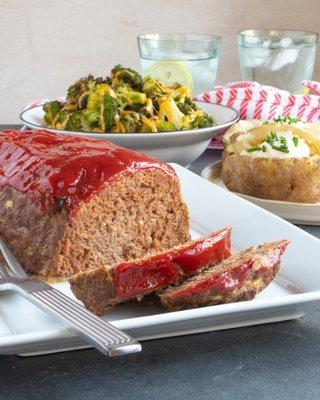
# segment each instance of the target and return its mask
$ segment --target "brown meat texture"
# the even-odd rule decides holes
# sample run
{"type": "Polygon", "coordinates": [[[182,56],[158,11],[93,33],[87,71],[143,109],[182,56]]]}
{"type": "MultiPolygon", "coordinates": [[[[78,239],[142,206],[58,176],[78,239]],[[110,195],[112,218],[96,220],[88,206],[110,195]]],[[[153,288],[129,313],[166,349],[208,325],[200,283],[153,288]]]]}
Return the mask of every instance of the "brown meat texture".
{"type": "MultiPolygon", "coordinates": [[[[149,287],[145,290],[144,288],[140,290],[138,295],[134,295],[127,298],[120,298],[116,288],[115,277],[118,267],[128,267],[134,271],[132,280],[138,279],[137,269],[141,268],[144,269],[147,262],[147,269],[153,271],[160,265],[166,263],[166,258],[170,259],[171,255],[176,253],[180,254],[186,251],[192,246],[196,246],[196,248],[203,243],[206,243],[204,250],[209,248],[207,239],[213,238],[210,247],[212,251],[206,260],[211,260],[209,264],[199,263],[198,270],[202,270],[230,255],[230,239],[231,227],[212,233],[205,237],[171,248],[169,251],[159,252],[153,255],[140,258],[126,264],[116,264],[102,267],[92,270],[82,272],[72,277],[69,281],[72,291],[77,298],[83,302],[86,307],[96,314],[101,314],[111,306],[118,304],[125,301],[137,299],[141,300],[144,295],[149,294],[169,284],[165,284],[160,287],[156,286],[149,287]]],[[[175,283],[196,272],[184,272],[181,265],[178,260],[173,260],[172,265],[178,273],[175,277],[175,283]]],[[[150,279],[154,286],[157,278],[157,271],[150,279]]],[[[196,253],[193,249],[192,254],[196,253]]]]}
{"type": "Polygon", "coordinates": [[[129,174],[109,184],[87,202],[81,204],[75,217],[71,217],[63,208],[53,207],[43,212],[32,202],[28,196],[10,187],[0,188],[0,211],[1,221],[0,232],[27,272],[48,279],[65,278],[82,271],[125,261],[170,248],[189,240],[189,217],[187,207],[181,196],[179,180],[175,177],[170,176],[163,171],[150,169],[129,174]]]}
{"type": "Polygon", "coordinates": [[[256,248],[250,248],[245,251],[233,255],[227,259],[190,278],[185,280],[182,284],[169,287],[165,290],[159,293],[160,299],[163,306],[171,311],[176,310],[189,309],[204,306],[228,303],[253,299],[256,295],[269,285],[278,272],[280,265],[280,258],[289,242],[285,240],[275,242],[262,244],[256,248]],[[246,271],[245,279],[236,284],[237,275],[232,275],[235,270],[239,271],[239,267],[243,267],[242,273],[246,271]],[[222,291],[220,286],[217,286],[217,279],[226,284],[226,289],[222,291]]]}

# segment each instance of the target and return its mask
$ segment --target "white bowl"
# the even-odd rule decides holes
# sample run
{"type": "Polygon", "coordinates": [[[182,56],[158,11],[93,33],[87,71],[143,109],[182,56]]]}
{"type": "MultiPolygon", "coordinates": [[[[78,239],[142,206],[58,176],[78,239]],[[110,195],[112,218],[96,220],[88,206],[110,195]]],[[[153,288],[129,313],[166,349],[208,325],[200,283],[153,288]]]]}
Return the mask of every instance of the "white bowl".
{"type": "Polygon", "coordinates": [[[35,129],[46,129],[52,132],[62,134],[67,134],[102,140],[107,140],[124,147],[153,156],[166,162],[174,162],[184,166],[188,165],[202,154],[208,146],[212,138],[225,129],[237,121],[239,117],[237,111],[232,108],[222,105],[200,102],[196,102],[200,108],[213,116],[217,124],[211,127],[184,131],[152,133],[96,133],[74,132],[47,128],[43,119],[44,112],[41,106],[36,106],[24,111],[20,115],[20,119],[28,128],[35,129]]]}

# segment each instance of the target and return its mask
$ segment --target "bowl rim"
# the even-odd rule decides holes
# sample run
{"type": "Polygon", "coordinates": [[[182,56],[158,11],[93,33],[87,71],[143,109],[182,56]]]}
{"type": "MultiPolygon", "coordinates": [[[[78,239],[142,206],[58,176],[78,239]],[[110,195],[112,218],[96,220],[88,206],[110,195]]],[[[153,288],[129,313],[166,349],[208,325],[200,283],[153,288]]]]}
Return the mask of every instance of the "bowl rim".
{"type": "Polygon", "coordinates": [[[155,137],[160,138],[167,137],[177,137],[181,136],[183,137],[197,135],[195,134],[207,133],[211,131],[214,133],[218,130],[221,130],[230,126],[238,121],[240,117],[239,112],[235,108],[228,106],[220,104],[203,101],[194,101],[197,103],[205,103],[209,104],[230,110],[232,110],[235,114],[234,118],[223,123],[204,128],[181,131],[166,132],[148,133],[132,133],[128,132],[124,133],[109,133],[87,132],[74,132],[46,127],[35,123],[29,123],[31,122],[24,119],[24,114],[29,111],[36,108],[42,107],[42,105],[38,105],[30,107],[22,111],[19,115],[20,120],[26,125],[31,125],[36,127],[40,129],[49,130],[47,131],[63,134],[68,134],[77,135],[83,137],[101,138],[104,137],[107,139],[112,141],[112,138],[138,138],[136,137],[147,139],[145,138],[155,137]]]}

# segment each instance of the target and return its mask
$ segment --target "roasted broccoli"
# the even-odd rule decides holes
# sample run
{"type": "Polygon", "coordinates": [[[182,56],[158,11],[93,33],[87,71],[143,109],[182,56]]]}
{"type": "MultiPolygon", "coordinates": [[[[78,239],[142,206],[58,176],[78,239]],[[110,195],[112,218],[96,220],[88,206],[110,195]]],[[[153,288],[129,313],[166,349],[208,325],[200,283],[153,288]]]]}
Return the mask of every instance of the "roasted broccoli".
{"type": "Polygon", "coordinates": [[[99,84],[95,85],[94,89],[87,99],[87,104],[86,109],[84,112],[85,119],[87,123],[90,127],[96,131],[106,132],[108,130],[115,124],[115,117],[117,113],[117,105],[115,95],[112,89],[106,84],[99,84]]]}
{"type": "Polygon", "coordinates": [[[82,125],[82,121],[83,115],[82,111],[75,111],[68,115],[68,116],[64,129],[68,131],[81,131],[82,125]]]}
{"type": "Polygon", "coordinates": [[[141,121],[140,117],[138,113],[133,111],[120,111],[119,115],[120,121],[123,127],[125,133],[126,132],[139,132],[141,127],[141,121]]]}
{"type": "Polygon", "coordinates": [[[45,123],[52,128],[74,131],[95,132],[103,133],[108,132],[145,132],[152,133],[201,128],[213,125],[213,118],[201,111],[192,100],[190,89],[180,84],[167,85],[149,76],[142,78],[139,73],[131,69],[117,65],[112,69],[110,77],[102,78],[95,78],[91,75],[81,78],[68,88],[66,102],[50,101],[43,105],[45,123]]]}
{"type": "Polygon", "coordinates": [[[191,97],[191,93],[190,89],[186,86],[181,85],[179,84],[175,84],[174,87],[174,89],[172,93],[172,98],[177,102],[183,103],[186,101],[192,102],[191,97]]]}
{"type": "Polygon", "coordinates": [[[214,121],[213,117],[206,113],[203,113],[203,115],[197,115],[193,121],[191,121],[191,129],[196,129],[208,127],[214,125],[214,121]]]}
{"type": "Polygon", "coordinates": [[[81,96],[85,92],[89,91],[91,86],[95,84],[95,79],[92,75],[88,75],[87,77],[82,78],[78,80],[72,85],[68,88],[67,92],[67,96],[66,98],[67,102],[74,103],[78,103],[79,100],[81,96]]]}
{"type": "Polygon", "coordinates": [[[174,124],[167,121],[164,121],[160,119],[158,119],[155,123],[156,127],[158,132],[171,132],[176,130],[176,128],[174,124]]]}
{"type": "Polygon", "coordinates": [[[60,102],[56,100],[52,101],[50,101],[44,104],[43,106],[44,116],[44,120],[46,123],[49,127],[57,114],[63,107],[63,103],[60,102]]]}
{"type": "Polygon", "coordinates": [[[197,106],[196,105],[191,99],[192,98],[187,98],[183,101],[185,102],[176,102],[177,106],[181,112],[185,115],[187,115],[187,114],[197,110],[197,106]]]}
{"type": "Polygon", "coordinates": [[[158,132],[156,124],[154,120],[150,118],[143,117],[142,120],[141,129],[140,127],[140,132],[145,133],[154,133],[158,132]]]}
{"type": "Polygon", "coordinates": [[[65,130],[65,127],[69,118],[70,114],[67,110],[63,109],[61,109],[57,114],[53,120],[51,126],[57,129],[65,130]]]}
{"type": "Polygon", "coordinates": [[[123,87],[118,89],[117,94],[117,100],[121,109],[123,109],[134,106],[138,105],[139,107],[143,106],[146,102],[147,101],[147,97],[145,93],[140,92],[131,90],[123,87]]]}
{"type": "Polygon", "coordinates": [[[100,124],[103,131],[107,131],[114,126],[117,113],[117,104],[116,99],[106,92],[101,98],[100,107],[100,124]]]}
{"type": "Polygon", "coordinates": [[[153,99],[162,98],[168,96],[173,92],[173,88],[166,85],[148,76],[143,79],[143,86],[142,90],[149,98],[153,99]]]}
{"type": "Polygon", "coordinates": [[[163,121],[166,121],[172,124],[179,130],[183,127],[183,121],[184,115],[179,109],[173,99],[169,99],[171,100],[166,100],[160,103],[159,116],[163,121]]]}
{"type": "Polygon", "coordinates": [[[143,80],[140,74],[132,69],[128,68],[125,68],[120,65],[116,65],[111,71],[111,86],[117,89],[119,87],[128,87],[134,90],[141,91],[142,89],[143,84],[143,80]]]}

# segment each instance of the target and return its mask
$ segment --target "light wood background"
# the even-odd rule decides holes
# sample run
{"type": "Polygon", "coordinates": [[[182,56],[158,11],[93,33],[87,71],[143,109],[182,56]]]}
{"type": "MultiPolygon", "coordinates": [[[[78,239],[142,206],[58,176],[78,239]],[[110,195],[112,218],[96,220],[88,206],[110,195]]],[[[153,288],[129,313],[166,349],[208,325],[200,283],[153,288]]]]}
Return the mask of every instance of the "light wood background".
{"type": "MultiPolygon", "coordinates": [[[[166,32],[216,33],[222,36],[221,56],[218,71],[217,84],[240,79],[236,39],[237,31],[248,28],[290,28],[320,31],[320,0],[79,0],[0,0],[0,123],[18,123],[18,115],[24,105],[35,98],[46,98],[65,94],[65,88],[77,78],[90,72],[97,75],[104,75],[116,62],[139,68],[139,61],[136,40],[136,36],[141,33],[166,32]]],[[[320,79],[320,52],[318,52],[314,78],[320,79]]]]}

